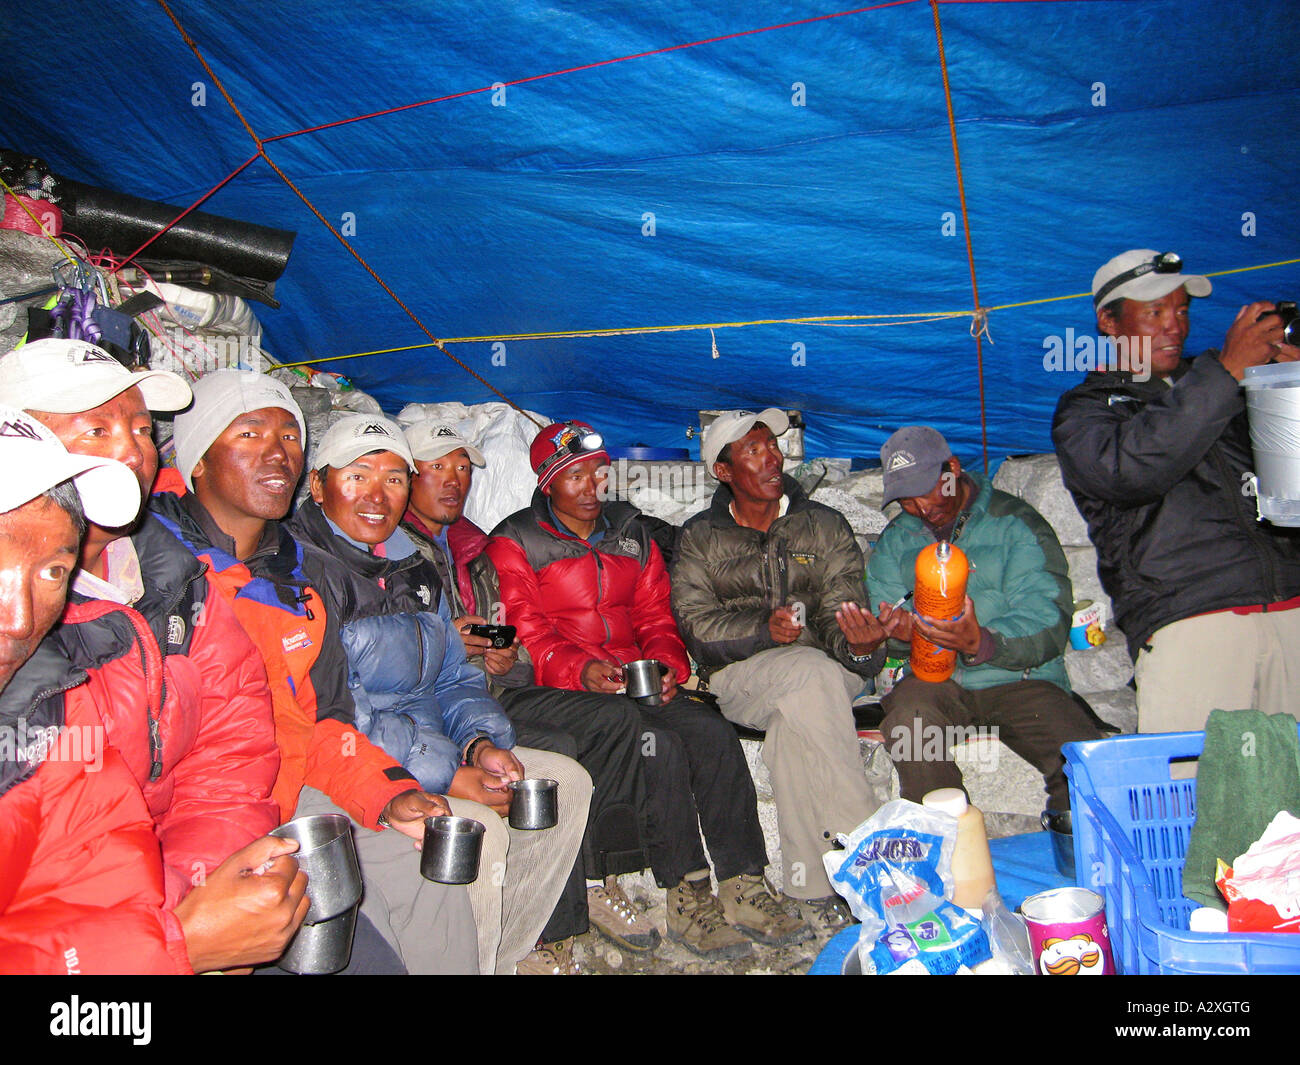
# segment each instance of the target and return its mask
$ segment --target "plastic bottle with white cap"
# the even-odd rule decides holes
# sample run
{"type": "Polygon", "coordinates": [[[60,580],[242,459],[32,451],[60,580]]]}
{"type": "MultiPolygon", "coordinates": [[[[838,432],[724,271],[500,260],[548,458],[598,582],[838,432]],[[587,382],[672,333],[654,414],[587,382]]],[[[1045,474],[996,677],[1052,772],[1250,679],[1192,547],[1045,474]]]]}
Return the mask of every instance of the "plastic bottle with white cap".
{"type": "Polygon", "coordinates": [[[922,805],[952,815],[958,822],[957,838],[952,861],[952,872],[954,883],[952,902],[966,909],[980,909],[987,894],[996,884],[983,813],[978,808],[970,804],[964,792],[957,788],[943,788],[931,791],[922,798],[922,805]]]}

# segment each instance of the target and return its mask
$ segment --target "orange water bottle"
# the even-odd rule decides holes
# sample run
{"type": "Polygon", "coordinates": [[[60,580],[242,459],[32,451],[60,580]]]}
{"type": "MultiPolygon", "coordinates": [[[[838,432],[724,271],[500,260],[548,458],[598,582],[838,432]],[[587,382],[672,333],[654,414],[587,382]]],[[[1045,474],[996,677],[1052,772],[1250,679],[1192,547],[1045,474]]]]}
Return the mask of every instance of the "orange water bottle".
{"type": "MultiPolygon", "coordinates": [[[[915,567],[914,612],[931,620],[956,620],[963,613],[969,567],[967,558],[963,551],[946,540],[923,548],[917,557],[915,567]]],[[[954,671],[957,651],[937,646],[924,638],[914,629],[911,643],[910,664],[912,673],[921,680],[939,682],[949,679],[954,671]]]]}

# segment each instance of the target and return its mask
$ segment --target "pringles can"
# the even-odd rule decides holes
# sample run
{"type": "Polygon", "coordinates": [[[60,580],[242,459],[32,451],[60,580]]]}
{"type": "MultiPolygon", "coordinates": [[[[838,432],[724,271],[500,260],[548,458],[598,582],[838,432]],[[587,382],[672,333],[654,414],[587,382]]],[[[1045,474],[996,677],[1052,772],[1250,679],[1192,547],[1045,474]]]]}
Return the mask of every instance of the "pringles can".
{"type": "Polygon", "coordinates": [[[1027,924],[1036,973],[1043,975],[1115,975],[1115,970],[1107,927],[1104,899],[1099,894],[1082,887],[1065,887],[1038,893],[1025,899],[1020,908],[1027,924]]]}

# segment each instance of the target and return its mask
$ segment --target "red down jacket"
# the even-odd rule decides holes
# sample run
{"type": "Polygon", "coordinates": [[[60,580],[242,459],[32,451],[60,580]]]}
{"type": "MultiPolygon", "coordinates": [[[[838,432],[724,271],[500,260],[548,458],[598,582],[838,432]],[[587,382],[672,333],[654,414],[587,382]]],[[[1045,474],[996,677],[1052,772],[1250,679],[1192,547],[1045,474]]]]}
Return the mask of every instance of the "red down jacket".
{"type": "Polygon", "coordinates": [[[497,572],[506,623],[514,625],[532,659],[538,685],[582,691],[581,671],[591,660],[610,660],[625,663],[644,658],[658,659],[673,668],[679,681],[690,675],[688,657],[671,613],[669,577],[660,552],[636,507],[621,501],[604,505],[593,544],[556,527],[545,495],[536,491],[531,506],[505,519],[493,532],[485,550],[497,572]]]}
{"type": "Polygon", "coordinates": [[[122,707],[156,703],[153,695],[132,688],[134,703],[115,698],[104,707],[110,741],[122,754],[139,783],[155,823],[167,872],[166,905],[173,908],[195,883],[233,853],[281,823],[271,792],[280,766],[264,662],[203,566],[151,515],[132,537],[146,582],[145,596],[126,615],[97,600],[69,603],[57,633],[71,661],[93,668],[115,653],[125,617],[144,618],[163,657],[162,675],[148,678],[166,697],[146,729],[135,715],[121,712],[122,707]]]}
{"type": "Polygon", "coordinates": [[[0,717],[6,740],[0,746],[0,974],[190,973],[181,924],[163,905],[164,871],[153,822],[134,777],[117,750],[104,742],[103,711],[111,698],[120,714],[138,713],[137,729],[147,731],[145,702],[124,700],[122,695],[152,688],[146,676],[160,661],[152,642],[129,638],[119,646],[119,655],[86,678],[48,638],[12,679],[0,697],[0,717]]]}

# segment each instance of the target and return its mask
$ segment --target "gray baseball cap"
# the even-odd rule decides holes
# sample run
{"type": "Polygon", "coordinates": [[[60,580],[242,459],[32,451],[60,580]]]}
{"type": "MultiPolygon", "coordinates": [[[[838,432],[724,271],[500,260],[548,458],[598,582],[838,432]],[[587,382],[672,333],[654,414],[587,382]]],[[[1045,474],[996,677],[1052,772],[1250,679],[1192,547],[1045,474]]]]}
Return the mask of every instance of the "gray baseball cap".
{"type": "Polygon", "coordinates": [[[929,426],[905,426],[893,433],[881,448],[881,460],[884,473],[882,508],[895,500],[925,495],[934,489],[940,478],[944,461],[952,457],[952,453],[943,436],[929,426]]]}

